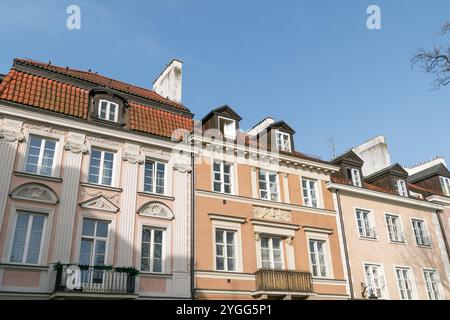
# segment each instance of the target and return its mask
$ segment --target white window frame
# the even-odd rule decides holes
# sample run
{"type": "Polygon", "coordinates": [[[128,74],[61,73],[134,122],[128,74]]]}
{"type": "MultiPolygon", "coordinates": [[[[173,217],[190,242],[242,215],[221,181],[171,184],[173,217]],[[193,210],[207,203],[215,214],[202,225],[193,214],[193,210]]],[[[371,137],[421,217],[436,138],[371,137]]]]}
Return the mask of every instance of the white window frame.
{"type": "MultiPolygon", "coordinates": [[[[279,235],[265,234],[260,234],[260,245],[259,247],[261,259],[261,265],[262,267],[263,262],[262,257],[262,250],[263,248],[261,242],[262,244],[262,238],[268,238],[269,240],[269,251],[270,265],[269,269],[281,270],[285,270],[286,266],[285,265],[285,260],[284,243],[284,239],[283,237],[279,235]],[[273,248],[273,239],[279,239],[280,241],[281,261],[282,265],[281,268],[275,269],[274,251],[273,248]]],[[[267,268],[263,267],[262,268],[266,269],[267,268]]]]}
{"type": "Polygon", "coordinates": [[[301,194],[303,202],[303,205],[308,207],[315,208],[320,208],[320,200],[319,191],[318,180],[305,177],[302,177],[300,183],[301,194]],[[304,192],[303,181],[314,182],[314,188],[315,194],[316,206],[313,205],[312,196],[311,191],[314,190],[310,188],[310,183],[307,183],[307,187],[306,189],[308,197],[306,198],[305,199],[304,192]],[[309,204],[307,203],[307,199],[309,199],[309,204]]]}
{"type": "Polygon", "coordinates": [[[221,129],[221,121],[226,120],[224,121],[228,121],[233,124],[233,134],[231,135],[227,135],[226,130],[226,126],[224,126],[223,133],[224,138],[232,139],[236,139],[237,135],[236,122],[234,119],[226,118],[228,117],[218,116],[217,121],[219,131],[222,132],[221,129]]]}
{"type": "Polygon", "coordinates": [[[55,172],[56,162],[58,156],[58,152],[59,140],[54,138],[47,137],[33,133],[28,136],[25,159],[24,164],[23,171],[27,173],[45,176],[53,177],[55,172]],[[37,172],[30,172],[26,170],[31,142],[32,135],[33,137],[41,138],[41,143],[38,158],[37,168],[37,172]],[[42,167],[45,144],[48,140],[55,142],[54,157],[53,155],[52,167],[50,175],[48,175],[41,173],[42,167]]]}
{"type": "Polygon", "coordinates": [[[430,234],[428,231],[428,228],[425,220],[426,219],[420,218],[411,217],[411,225],[416,245],[419,246],[430,247],[432,246],[432,242],[430,234]],[[422,231],[423,237],[420,241],[424,243],[419,243],[414,222],[421,222],[423,229],[422,231]]]}
{"type": "Polygon", "coordinates": [[[80,261],[81,247],[81,243],[83,239],[92,240],[93,245],[90,259],[89,266],[95,266],[94,262],[96,249],[96,244],[97,240],[105,241],[105,252],[104,265],[108,265],[107,264],[109,253],[109,248],[111,221],[97,218],[88,217],[84,217],[81,221],[81,229],[80,242],[78,250],[78,262],[81,263],[80,261]],[[83,235],[82,231],[85,218],[87,220],[94,220],[95,222],[94,234],[91,236],[83,235]],[[100,237],[96,235],[97,227],[97,223],[98,221],[108,224],[108,228],[107,237],[100,237]]]}
{"type": "Polygon", "coordinates": [[[429,300],[443,300],[444,298],[441,280],[439,274],[437,270],[432,268],[422,268],[422,273],[425,285],[425,289],[427,292],[427,296],[429,300]],[[431,296],[430,294],[430,290],[428,280],[426,273],[434,273],[436,278],[437,294],[438,292],[439,297],[436,297],[434,291],[431,296]]]}
{"type": "Polygon", "coordinates": [[[213,270],[220,272],[228,272],[230,273],[243,272],[243,260],[242,245],[241,224],[245,223],[245,219],[228,216],[216,215],[209,215],[212,222],[212,244],[213,270]],[[236,232],[236,271],[222,271],[217,269],[216,262],[216,238],[215,233],[216,229],[227,230],[236,232]]]}
{"type": "Polygon", "coordinates": [[[408,197],[408,192],[406,182],[404,179],[396,179],[395,185],[397,190],[398,194],[399,195],[403,197],[408,197]]]}
{"type": "Polygon", "coordinates": [[[212,191],[217,192],[228,194],[235,194],[234,168],[234,164],[232,164],[222,160],[213,160],[212,163],[212,191]],[[224,178],[225,174],[224,169],[225,164],[230,166],[230,193],[226,193],[225,190],[225,182],[224,178]],[[220,166],[220,180],[216,180],[215,177],[215,173],[218,172],[214,170],[214,164],[219,164],[220,166]],[[216,191],[214,188],[214,183],[220,183],[221,189],[220,191],[216,191]]]}
{"type": "Polygon", "coordinates": [[[165,264],[166,262],[166,229],[159,227],[143,225],[141,229],[141,241],[140,243],[141,247],[139,263],[139,269],[143,272],[160,274],[165,272],[166,268],[165,264]],[[154,253],[154,233],[155,229],[162,232],[162,246],[161,251],[162,249],[161,262],[161,271],[156,271],[153,269],[154,253]],[[149,257],[149,264],[150,270],[142,270],[142,249],[143,245],[142,236],[144,229],[150,229],[151,231],[150,239],[149,246],[150,244],[149,257]]]}
{"type": "Polygon", "coordinates": [[[238,260],[237,239],[238,235],[236,230],[217,227],[215,227],[214,230],[215,244],[214,248],[215,250],[214,259],[215,271],[232,272],[237,272],[238,266],[238,260]],[[228,246],[227,239],[226,237],[227,233],[233,233],[234,235],[233,241],[234,251],[234,257],[232,257],[235,261],[235,270],[229,270],[228,267],[228,246]],[[218,244],[216,234],[219,230],[222,234],[224,242],[220,244],[223,246],[223,256],[218,256],[217,253],[217,246],[218,244]],[[217,266],[217,257],[223,258],[224,260],[224,268],[223,270],[219,270],[217,266]]]}
{"type": "Polygon", "coordinates": [[[279,174],[276,172],[265,170],[260,168],[258,173],[257,171],[258,184],[259,194],[260,199],[268,200],[269,201],[280,202],[281,197],[281,193],[279,179],[279,174]],[[270,175],[275,175],[276,178],[275,181],[277,188],[277,198],[276,200],[272,200],[272,191],[270,187],[270,175]],[[266,185],[266,189],[260,189],[260,175],[264,176],[265,181],[266,185]],[[267,198],[262,197],[262,191],[265,191],[267,194],[267,198]]]}
{"type": "Polygon", "coordinates": [[[113,122],[118,122],[119,106],[120,105],[116,103],[105,99],[100,99],[98,105],[98,117],[103,120],[113,122]],[[107,104],[105,112],[107,118],[102,118],[101,115],[102,102],[106,102],[107,104]],[[111,107],[112,105],[115,106],[116,110],[114,117],[114,120],[110,120],[111,107]]]}
{"type": "Polygon", "coordinates": [[[439,177],[441,185],[444,195],[450,197],[450,178],[441,176],[439,177]]]}
{"type": "Polygon", "coordinates": [[[359,169],[351,168],[350,169],[352,182],[353,186],[362,187],[362,183],[361,176],[359,169]]]}
{"type": "Polygon", "coordinates": [[[154,159],[146,158],[146,159],[143,166],[143,192],[145,193],[161,195],[167,195],[168,175],[168,163],[166,162],[154,159]],[[154,163],[153,178],[153,190],[150,191],[146,190],[145,181],[146,165],[149,161],[154,163]],[[159,164],[163,164],[164,166],[164,192],[162,193],[157,193],[156,190],[156,185],[157,165],[159,164]]]}
{"type": "Polygon", "coordinates": [[[315,237],[308,237],[308,243],[307,241],[309,259],[310,263],[311,273],[314,278],[329,278],[330,271],[329,270],[329,259],[328,239],[323,239],[315,237]],[[315,250],[317,250],[314,255],[317,263],[319,275],[314,275],[314,271],[313,267],[312,258],[311,259],[312,254],[310,244],[311,240],[315,242],[315,250]],[[323,243],[322,244],[322,250],[324,255],[324,259],[325,275],[322,275],[320,269],[321,266],[319,262],[320,261],[318,252],[318,248],[317,243],[319,242],[323,243]]]}
{"type": "MultiPolygon", "coordinates": [[[[377,299],[389,299],[388,286],[386,280],[384,269],[383,265],[381,263],[367,262],[363,262],[363,269],[365,280],[365,284],[368,286],[374,287],[373,286],[369,281],[368,277],[367,276],[366,267],[378,267],[380,273],[378,278],[378,282],[380,282],[380,278],[383,283],[381,287],[377,288],[374,288],[375,292],[374,292],[377,297],[377,299]],[[377,289],[379,289],[381,293],[381,297],[377,295],[377,289]]],[[[367,291],[367,294],[370,295],[370,292],[367,291]]]]}
{"type": "Polygon", "coordinates": [[[33,266],[38,265],[46,265],[48,262],[48,255],[50,243],[50,238],[52,229],[54,213],[54,209],[46,207],[24,205],[12,203],[11,208],[8,224],[7,236],[4,246],[3,254],[2,259],[2,263],[11,264],[10,259],[13,244],[13,240],[15,232],[15,228],[17,220],[17,215],[21,212],[25,212],[45,215],[46,217],[43,228],[43,232],[41,242],[40,256],[38,260],[38,264],[21,263],[15,262],[12,264],[31,265],[33,266]]]}
{"type": "Polygon", "coordinates": [[[358,207],[354,208],[355,215],[356,229],[358,233],[360,239],[369,240],[376,240],[378,239],[378,235],[376,231],[376,226],[374,217],[373,212],[373,210],[364,208],[363,208],[358,207]],[[368,225],[367,227],[365,223],[363,223],[363,234],[360,233],[358,222],[358,211],[367,212],[367,214],[369,226],[368,225]]]}
{"type": "Polygon", "coordinates": [[[117,157],[117,152],[112,150],[101,148],[94,146],[90,149],[87,178],[88,183],[105,186],[114,187],[116,184],[116,166],[118,166],[117,162],[118,156],[117,157]],[[113,163],[111,177],[111,183],[110,185],[101,183],[103,179],[104,157],[106,152],[108,153],[112,153],[113,155],[113,163]],[[98,180],[97,182],[91,182],[89,179],[92,161],[92,151],[94,150],[99,151],[101,154],[99,171],[98,180]]]}
{"type": "Polygon", "coordinates": [[[400,215],[386,212],[384,214],[384,222],[385,222],[388,234],[389,241],[393,243],[404,244],[406,244],[406,238],[402,221],[400,215]],[[396,223],[397,231],[397,237],[399,240],[392,239],[390,233],[388,219],[388,217],[393,217],[397,219],[397,225],[396,223]]]}
{"type": "Polygon", "coordinates": [[[394,266],[395,275],[395,279],[396,281],[400,299],[403,300],[415,300],[417,296],[416,285],[414,277],[412,270],[412,268],[407,266],[394,266]],[[411,299],[403,299],[402,296],[402,290],[399,283],[400,282],[398,277],[397,270],[407,270],[408,272],[411,289],[411,299]]]}
{"type": "Polygon", "coordinates": [[[278,150],[291,152],[291,145],[290,134],[277,130],[275,133],[276,146],[278,150]],[[287,137],[287,145],[284,144],[284,138],[287,137]],[[282,145],[280,145],[280,140],[282,143],[282,145]]]}

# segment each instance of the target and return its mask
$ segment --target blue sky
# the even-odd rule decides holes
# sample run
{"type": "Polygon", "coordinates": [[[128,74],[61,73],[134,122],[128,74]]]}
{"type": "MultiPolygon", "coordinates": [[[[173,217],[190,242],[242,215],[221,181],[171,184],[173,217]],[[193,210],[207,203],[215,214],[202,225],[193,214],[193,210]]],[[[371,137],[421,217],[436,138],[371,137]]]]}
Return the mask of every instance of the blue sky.
{"type": "Polygon", "coordinates": [[[416,49],[450,41],[437,35],[441,24],[450,20],[450,2],[445,0],[422,1],[394,0],[264,1],[161,0],[143,1],[81,1],[48,0],[42,1],[0,0],[0,35],[2,46],[0,53],[0,73],[7,73],[14,57],[27,57],[60,65],[93,70],[117,79],[150,88],[153,80],[165,64],[175,57],[184,61],[183,102],[200,118],[212,108],[229,103],[243,118],[241,127],[247,129],[267,115],[287,121],[296,131],[296,149],[328,159],[331,155],[327,140],[332,136],[338,153],[380,134],[386,136],[393,161],[409,165],[440,154],[450,161],[449,88],[433,91],[430,84],[433,79],[418,69],[411,69],[409,58],[416,49]],[[82,15],[81,30],[67,30],[66,25],[66,8],[72,4],[80,5],[82,15]],[[366,9],[372,3],[381,7],[382,30],[368,30],[366,26],[366,9]]]}

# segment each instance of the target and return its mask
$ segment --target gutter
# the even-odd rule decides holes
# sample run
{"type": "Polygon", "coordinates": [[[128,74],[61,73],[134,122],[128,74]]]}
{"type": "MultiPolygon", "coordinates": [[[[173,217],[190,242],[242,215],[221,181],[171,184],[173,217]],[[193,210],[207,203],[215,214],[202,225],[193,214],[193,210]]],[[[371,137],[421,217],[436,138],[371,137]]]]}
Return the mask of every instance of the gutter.
{"type": "Polygon", "coordinates": [[[195,180],[195,171],[194,160],[195,160],[193,151],[191,151],[191,189],[191,228],[190,226],[191,234],[191,257],[190,262],[191,294],[191,300],[194,300],[196,298],[195,287],[195,277],[194,279],[195,272],[194,267],[195,269],[195,229],[194,231],[195,223],[195,188],[194,184],[195,180]]]}
{"type": "Polygon", "coordinates": [[[343,242],[344,249],[344,253],[348,278],[350,295],[350,299],[355,299],[351,271],[350,264],[348,250],[346,237],[344,223],[342,212],[341,202],[340,197],[339,190],[335,190],[337,198],[338,209],[338,213],[341,225],[341,230],[343,242]]]}

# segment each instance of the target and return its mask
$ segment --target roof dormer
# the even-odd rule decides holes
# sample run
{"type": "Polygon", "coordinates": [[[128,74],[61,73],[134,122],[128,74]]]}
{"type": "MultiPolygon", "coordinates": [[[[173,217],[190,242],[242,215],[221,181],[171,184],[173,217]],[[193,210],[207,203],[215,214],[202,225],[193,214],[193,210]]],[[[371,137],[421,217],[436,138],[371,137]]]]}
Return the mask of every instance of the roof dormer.
{"type": "Polygon", "coordinates": [[[295,150],[294,145],[294,141],[293,136],[296,132],[284,121],[278,121],[272,123],[266,127],[258,133],[258,140],[261,145],[267,145],[267,147],[273,150],[283,151],[290,152],[295,150]]]}
{"type": "Polygon", "coordinates": [[[340,166],[341,170],[334,175],[340,177],[352,182],[351,183],[355,186],[359,187],[363,187],[362,169],[364,162],[356,153],[351,150],[330,161],[332,162],[330,163],[340,166]]]}
{"type": "Polygon", "coordinates": [[[397,163],[393,165],[378,171],[369,176],[365,178],[365,182],[382,187],[388,188],[395,191],[399,196],[408,197],[409,193],[408,186],[406,182],[408,177],[408,172],[400,165],[397,163]]]}
{"type": "Polygon", "coordinates": [[[219,131],[223,138],[235,140],[237,136],[237,132],[239,131],[239,122],[242,118],[230,107],[228,105],[224,105],[209,112],[202,120],[203,131],[214,129],[219,131]]]}
{"type": "Polygon", "coordinates": [[[90,91],[90,115],[91,119],[97,121],[113,125],[121,126],[125,126],[125,109],[127,105],[126,99],[107,89],[95,89],[90,91]]]}

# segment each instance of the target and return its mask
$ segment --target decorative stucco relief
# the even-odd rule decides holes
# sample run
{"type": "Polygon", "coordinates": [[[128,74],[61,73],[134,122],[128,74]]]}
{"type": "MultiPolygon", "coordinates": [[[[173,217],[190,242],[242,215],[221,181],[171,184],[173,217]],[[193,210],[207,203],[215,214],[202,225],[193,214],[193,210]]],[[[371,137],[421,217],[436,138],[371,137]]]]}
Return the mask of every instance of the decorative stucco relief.
{"type": "Polygon", "coordinates": [[[30,200],[34,201],[50,203],[54,204],[58,202],[58,198],[55,192],[48,187],[44,185],[36,183],[30,183],[19,186],[10,194],[13,199],[30,200]]]}
{"type": "Polygon", "coordinates": [[[76,154],[81,154],[79,153],[85,154],[88,150],[87,146],[83,143],[80,143],[66,142],[64,146],[64,150],[69,151],[76,154]]]}
{"type": "Polygon", "coordinates": [[[139,154],[134,154],[126,152],[122,155],[122,158],[123,160],[128,162],[132,164],[141,164],[145,161],[144,160],[139,154]]]}
{"type": "Polygon", "coordinates": [[[107,145],[114,146],[118,147],[122,145],[121,143],[114,141],[111,140],[105,137],[106,138],[90,137],[86,137],[86,140],[96,143],[101,144],[107,145]]]}
{"type": "Polygon", "coordinates": [[[151,157],[159,158],[163,159],[168,160],[171,158],[171,152],[161,149],[147,147],[143,147],[142,149],[141,147],[142,152],[151,157]]]}
{"type": "Polygon", "coordinates": [[[24,135],[20,132],[4,130],[5,129],[1,129],[0,132],[0,141],[6,142],[10,142],[12,143],[17,141],[18,142],[22,142],[24,139],[24,135]]]}
{"type": "Polygon", "coordinates": [[[81,188],[81,194],[82,196],[86,196],[95,197],[102,196],[108,200],[113,202],[116,204],[118,204],[119,203],[118,198],[119,198],[119,194],[111,194],[100,191],[95,192],[91,192],[83,188],[82,190],[81,188]]]}
{"type": "Polygon", "coordinates": [[[150,216],[165,219],[171,220],[175,217],[174,216],[171,210],[167,206],[162,203],[158,202],[150,202],[146,204],[145,204],[138,210],[138,214],[146,216],[150,216]]]}
{"type": "Polygon", "coordinates": [[[287,222],[291,222],[292,218],[291,212],[284,210],[274,208],[260,207],[253,207],[253,216],[256,218],[267,219],[265,218],[276,220],[287,222]]]}
{"type": "Polygon", "coordinates": [[[64,135],[65,133],[64,131],[52,128],[53,127],[48,127],[40,125],[26,124],[23,126],[29,130],[45,133],[50,133],[58,135],[64,135]]]}
{"type": "Polygon", "coordinates": [[[87,209],[101,210],[103,211],[116,212],[120,209],[103,196],[99,196],[92,199],[90,199],[81,203],[80,204],[81,207],[87,209]]]}

